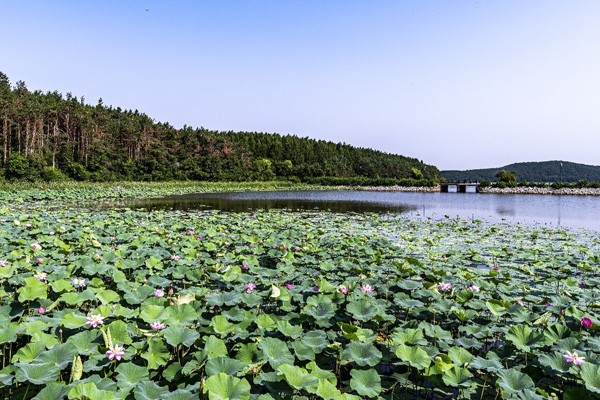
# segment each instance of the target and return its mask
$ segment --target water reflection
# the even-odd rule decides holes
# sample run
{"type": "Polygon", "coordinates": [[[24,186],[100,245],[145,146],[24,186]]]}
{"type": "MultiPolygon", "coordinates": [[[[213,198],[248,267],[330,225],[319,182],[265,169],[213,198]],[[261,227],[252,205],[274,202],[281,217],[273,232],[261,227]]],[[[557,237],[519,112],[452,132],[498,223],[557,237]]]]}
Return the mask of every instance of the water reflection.
{"type": "Polygon", "coordinates": [[[542,224],[555,227],[560,226],[575,228],[581,227],[600,231],[600,197],[596,196],[509,195],[489,194],[380,192],[368,191],[288,191],[286,192],[254,192],[182,195],[157,199],[135,200],[102,203],[96,206],[100,208],[115,208],[119,207],[140,208],[151,210],[187,210],[210,209],[239,212],[258,210],[281,209],[293,211],[319,210],[337,212],[388,212],[408,215],[418,218],[433,218],[456,217],[471,220],[477,219],[492,222],[508,221],[513,223],[542,224]]]}

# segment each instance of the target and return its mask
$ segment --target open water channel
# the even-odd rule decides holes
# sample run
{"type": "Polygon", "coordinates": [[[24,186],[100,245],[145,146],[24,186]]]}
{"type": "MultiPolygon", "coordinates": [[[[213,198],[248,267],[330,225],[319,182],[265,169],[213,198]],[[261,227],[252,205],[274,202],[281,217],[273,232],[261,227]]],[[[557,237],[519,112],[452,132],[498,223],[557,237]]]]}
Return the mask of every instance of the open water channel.
{"type": "Polygon", "coordinates": [[[422,193],[359,191],[263,191],[208,194],[204,193],[172,196],[155,199],[124,201],[110,206],[125,206],[133,208],[188,210],[203,209],[216,209],[224,211],[246,211],[275,209],[328,211],[337,212],[390,212],[417,218],[457,218],[482,220],[486,222],[506,222],[526,224],[538,224],[555,227],[584,228],[600,231],[600,197],[594,196],[524,195],[499,194],[451,193],[422,193]]]}

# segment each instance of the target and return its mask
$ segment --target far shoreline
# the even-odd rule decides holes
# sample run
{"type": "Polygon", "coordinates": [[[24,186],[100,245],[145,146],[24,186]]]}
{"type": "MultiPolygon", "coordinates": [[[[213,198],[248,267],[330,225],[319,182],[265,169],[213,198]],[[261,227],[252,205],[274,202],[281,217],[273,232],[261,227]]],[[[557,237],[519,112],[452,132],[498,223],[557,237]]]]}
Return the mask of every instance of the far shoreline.
{"type": "MultiPolygon", "coordinates": [[[[565,195],[588,196],[600,196],[600,188],[566,188],[554,189],[550,187],[508,187],[504,188],[484,187],[480,187],[478,194],[523,194],[546,195],[565,195]]],[[[430,193],[440,193],[440,186],[428,187],[416,187],[412,186],[408,187],[398,186],[337,186],[338,189],[347,190],[401,192],[430,193]]]]}

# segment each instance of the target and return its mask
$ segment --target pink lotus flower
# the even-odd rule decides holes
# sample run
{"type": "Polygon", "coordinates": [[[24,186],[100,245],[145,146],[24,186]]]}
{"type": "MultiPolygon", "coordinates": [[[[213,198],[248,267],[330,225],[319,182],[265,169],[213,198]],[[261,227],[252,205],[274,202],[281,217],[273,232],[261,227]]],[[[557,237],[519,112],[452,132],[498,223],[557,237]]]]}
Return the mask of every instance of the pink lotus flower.
{"type": "Polygon", "coordinates": [[[85,279],[79,279],[75,278],[72,280],[72,284],[75,286],[81,287],[85,287],[86,285],[85,279]]]}
{"type": "Polygon", "coordinates": [[[586,326],[584,327],[589,328],[593,326],[593,321],[589,318],[587,317],[583,317],[581,320],[581,325],[586,326]]]}
{"type": "Polygon", "coordinates": [[[43,272],[38,272],[33,276],[37,279],[41,281],[45,281],[47,278],[47,274],[43,272]]]}
{"type": "Polygon", "coordinates": [[[43,258],[39,257],[37,259],[36,257],[36,261],[37,263],[41,263],[45,260],[43,258]]]}
{"type": "Polygon", "coordinates": [[[104,317],[100,315],[94,315],[87,317],[87,323],[88,323],[90,327],[94,328],[98,326],[99,325],[103,325],[104,323],[104,317]]]}
{"type": "Polygon", "coordinates": [[[573,363],[575,365],[580,365],[585,363],[585,357],[578,356],[577,352],[572,353],[568,351],[565,352],[567,353],[562,356],[565,357],[567,362],[573,363]]]}
{"type": "Polygon", "coordinates": [[[245,285],[246,291],[246,293],[252,293],[252,291],[256,289],[256,285],[252,283],[249,283],[245,285]]]}
{"type": "Polygon", "coordinates": [[[316,284],[313,288],[314,291],[319,291],[319,286],[317,285],[316,284]]]}
{"type": "Polygon", "coordinates": [[[160,289],[156,289],[154,292],[155,297],[160,298],[160,297],[164,297],[165,293],[164,290],[160,289]]]}
{"type": "Polygon", "coordinates": [[[496,266],[492,269],[496,271],[500,269],[498,268],[500,267],[496,266]]]}
{"type": "Polygon", "coordinates": [[[45,309],[44,307],[39,307],[37,311],[38,311],[39,314],[44,314],[46,310],[45,309]]]}
{"type": "Polygon", "coordinates": [[[472,291],[475,292],[480,292],[480,287],[477,285],[474,284],[467,288],[467,289],[472,291]]]}
{"type": "Polygon", "coordinates": [[[172,260],[176,261],[180,260],[180,256],[176,255],[173,255],[169,258],[172,260]]]}
{"type": "Polygon", "coordinates": [[[116,346],[109,347],[109,349],[105,354],[109,356],[109,360],[111,360],[115,359],[119,361],[121,360],[122,356],[124,356],[125,352],[124,351],[124,347],[122,346],[114,345],[116,346]]]}
{"type": "Polygon", "coordinates": [[[8,262],[7,260],[0,260],[0,267],[2,267],[7,266],[8,262]]]}
{"type": "Polygon", "coordinates": [[[439,290],[446,291],[451,289],[452,288],[452,284],[450,283],[446,283],[442,281],[442,282],[438,284],[438,286],[439,290]]]}
{"type": "Polygon", "coordinates": [[[522,307],[524,307],[524,305],[523,301],[520,300],[519,299],[516,303],[520,305],[522,307]]]}
{"type": "Polygon", "coordinates": [[[244,270],[248,270],[249,268],[249,266],[247,265],[243,265],[242,268],[244,270]]]}
{"type": "Polygon", "coordinates": [[[249,245],[249,248],[253,248],[253,244],[251,242],[249,245]]]}
{"type": "Polygon", "coordinates": [[[156,321],[151,324],[150,325],[153,330],[160,330],[165,328],[166,326],[165,324],[160,322],[161,321],[156,321]]]}
{"type": "Polygon", "coordinates": [[[36,243],[32,243],[34,244],[31,244],[31,248],[34,250],[38,249],[39,247],[40,246],[36,243]]]}
{"type": "Polygon", "coordinates": [[[350,286],[340,285],[339,289],[338,289],[341,294],[347,295],[350,288],[350,286]]]}
{"type": "Polygon", "coordinates": [[[279,249],[280,246],[277,244],[273,247],[275,247],[275,249],[279,249]]]}
{"type": "Polygon", "coordinates": [[[295,251],[299,251],[302,249],[298,246],[295,246],[294,249],[295,251]]]}
{"type": "Polygon", "coordinates": [[[283,250],[287,250],[287,246],[283,246],[283,248],[282,246],[283,250]]]}
{"type": "Polygon", "coordinates": [[[286,289],[289,290],[293,288],[293,285],[292,285],[288,283],[288,284],[285,285],[286,289]]]}
{"type": "Polygon", "coordinates": [[[360,289],[363,293],[373,293],[373,287],[371,285],[367,284],[366,285],[362,285],[360,289]]]}

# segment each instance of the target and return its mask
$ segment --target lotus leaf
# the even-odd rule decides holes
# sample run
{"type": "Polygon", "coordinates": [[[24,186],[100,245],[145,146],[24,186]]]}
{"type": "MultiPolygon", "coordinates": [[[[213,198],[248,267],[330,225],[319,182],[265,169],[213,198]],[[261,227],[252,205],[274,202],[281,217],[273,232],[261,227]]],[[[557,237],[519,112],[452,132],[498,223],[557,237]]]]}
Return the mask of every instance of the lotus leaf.
{"type": "Polygon", "coordinates": [[[381,384],[381,378],[375,369],[362,370],[354,369],[350,371],[352,377],[350,381],[350,387],[358,393],[359,395],[369,397],[375,397],[380,394],[382,389],[381,384]]]}

